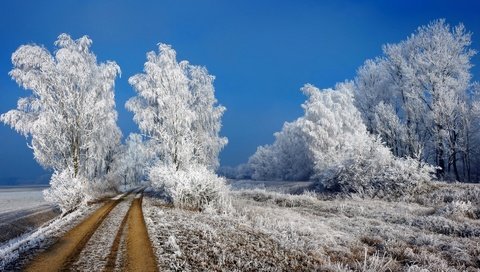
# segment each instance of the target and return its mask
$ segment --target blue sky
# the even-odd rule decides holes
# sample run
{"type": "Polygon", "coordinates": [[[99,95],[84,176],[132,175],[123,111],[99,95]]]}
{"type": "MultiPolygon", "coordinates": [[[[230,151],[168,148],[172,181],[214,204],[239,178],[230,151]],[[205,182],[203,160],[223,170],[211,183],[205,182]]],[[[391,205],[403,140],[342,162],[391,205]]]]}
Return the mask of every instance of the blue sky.
{"type": "MultiPolygon", "coordinates": [[[[258,146],[273,142],[273,132],[280,130],[283,122],[294,120],[302,114],[300,105],[305,99],[298,89],[307,82],[322,88],[331,87],[337,82],[353,78],[358,67],[367,59],[380,55],[382,44],[402,41],[419,26],[438,18],[445,18],[449,24],[464,23],[469,31],[473,32],[473,48],[480,50],[480,1],[447,1],[443,0],[417,1],[326,1],[293,0],[289,1],[216,1],[212,0],[126,1],[51,1],[0,1],[0,114],[14,108],[19,97],[30,95],[9,78],[8,73],[12,66],[10,59],[12,53],[22,44],[31,43],[41,44],[52,50],[57,36],[65,31],[75,38],[88,34],[93,40],[92,49],[100,61],[115,60],[121,67],[122,77],[116,81],[116,99],[120,126],[125,136],[137,130],[130,113],[125,110],[124,102],[135,93],[127,81],[130,76],[142,71],[146,51],[156,50],[157,42],[169,43],[176,49],[179,60],[185,59],[196,65],[204,65],[215,77],[216,97],[227,108],[223,121],[222,135],[229,137],[229,143],[220,156],[222,165],[235,165],[246,161],[258,146]]],[[[34,181],[46,173],[34,160],[24,138],[7,126],[0,124],[0,185],[12,179],[34,181]]],[[[476,80],[480,79],[480,69],[474,66],[473,73],[476,80]]],[[[472,62],[478,66],[480,58],[475,56],[472,62]]]]}

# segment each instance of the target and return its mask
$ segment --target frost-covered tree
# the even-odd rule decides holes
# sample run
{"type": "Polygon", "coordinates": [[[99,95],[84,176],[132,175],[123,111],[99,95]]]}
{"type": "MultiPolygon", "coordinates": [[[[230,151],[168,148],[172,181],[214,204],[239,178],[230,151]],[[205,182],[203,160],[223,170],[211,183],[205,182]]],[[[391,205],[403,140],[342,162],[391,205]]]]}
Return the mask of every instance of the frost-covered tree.
{"type": "Polygon", "coordinates": [[[384,56],[373,61],[368,61],[359,69],[356,81],[356,99],[369,130],[379,134],[394,151],[396,155],[413,157],[433,163],[438,166],[438,177],[444,177],[445,171],[452,172],[455,179],[461,180],[459,165],[462,156],[464,127],[464,106],[467,102],[467,91],[471,83],[471,59],[475,52],[471,47],[471,33],[467,32],[462,24],[451,27],[442,20],[437,20],[425,26],[421,26],[406,40],[399,43],[384,45],[384,56]],[[379,121],[392,123],[383,123],[379,130],[374,126],[381,123],[370,122],[376,117],[379,121]],[[390,139],[391,135],[396,135],[396,139],[390,139]],[[388,106],[376,107],[381,103],[388,106]],[[392,117],[394,112],[398,119],[392,117]]]}
{"type": "Polygon", "coordinates": [[[406,148],[406,139],[407,135],[405,126],[402,122],[391,104],[387,104],[382,101],[374,107],[373,132],[381,137],[384,142],[390,147],[394,155],[398,157],[402,157],[406,156],[405,152],[406,148]]]}
{"type": "Polygon", "coordinates": [[[112,169],[109,173],[108,177],[112,183],[123,184],[124,186],[129,185],[137,185],[144,180],[147,174],[147,169],[151,166],[154,156],[150,147],[151,142],[143,140],[143,137],[139,134],[131,133],[126,140],[124,145],[119,146],[114,156],[113,155],[112,169]]]}
{"type": "Polygon", "coordinates": [[[226,143],[226,139],[218,136],[221,125],[221,116],[226,108],[216,105],[216,100],[214,96],[213,77],[209,75],[205,68],[191,65],[186,61],[178,63],[176,59],[176,53],[169,45],[159,44],[159,54],[150,51],[147,55],[147,61],[144,66],[144,73],[138,74],[130,78],[129,82],[139,94],[127,102],[126,107],[134,113],[134,119],[143,134],[157,142],[156,147],[160,160],[168,164],[173,164],[178,170],[193,162],[201,164],[213,169],[218,166],[218,154],[226,143]]]}
{"type": "Polygon", "coordinates": [[[189,89],[189,81],[182,66],[176,61],[176,53],[170,46],[163,44],[159,44],[159,55],[154,52],[147,53],[147,61],[144,66],[144,73],[137,74],[129,78],[129,82],[135,89],[138,95],[127,101],[126,108],[134,113],[134,120],[138,125],[141,132],[157,143],[155,147],[160,159],[168,164],[173,164],[177,170],[191,162],[194,147],[193,140],[192,124],[195,117],[193,111],[190,107],[190,102],[192,99],[192,94],[189,89]]]}
{"type": "Polygon", "coordinates": [[[249,168],[253,171],[252,178],[258,180],[308,180],[313,172],[312,156],[305,141],[305,136],[300,126],[302,120],[298,120],[293,122],[286,122],[281,131],[274,134],[275,138],[275,142],[271,145],[262,146],[258,147],[256,153],[250,157],[248,164],[249,168]]]}
{"type": "Polygon", "coordinates": [[[191,65],[186,61],[182,61],[181,64],[189,80],[189,88],[192,94],[192,99],[190,103],[190,107],[194,113],[195,117],[192,123],[192,130],[194,134],[194,148],[193,152],[195,157],[196,162],[207,166],[213,170],[217,169],[219,165],[218,157],[221,150],[227,143],[227,138],[218,136],[221,128],[221,118],[225,110],[225,106],[217,105],[217,101],[214,95],[214,88],[213,84],[214,76],[210,75],[205,67],[191,65]]]}
{"type": "Polygon", "coordinates": [[[355,99],[355,105],[363,115],[365,125],[370,132],[374,132],[375,128],[375,108],[379,101],[386,103],[395,105],[396,97],[395,98],[396,93],[391,90],[392,82],[391,78],[388,73],[388,62],[380,58],[372,60],[368,60],[358,69],[355,81],[356,92],[357,92],[355,99]]]}
{"type": "Polygon", "coordinates": [[[313,155],[315,175],[314,179],[318,180],[320,184],[329,189],[361,193],[372,197],[377,196],[387,197],[398,196],[412,192],[416,187],[429,181],[433,167],[421,165],[413,159],[402,159],[394,157],[390,150],[377,138],[371,135],[367,130],[360,113],[354,105],[353,84],[349,83],[341,83],[334,89],[320,90],[311,85],[307,85],[301,90],[307,95],[308,99],[303,105],[305,112],[302,129],[307,136],[307,143],[313,155]]]}
{"type": "Polygon", "coordinates": [[[144,66],[144,72],[133,76],[129,79],[129,83],[134,87],[138,95],[130,99],[125,106],[134,113],[134,120],[139,126],[141,132],[148,137],[154,151],[157,156],[155,165],[150,168],[148,176],[151,184],[167,193],[172,199],[173,203],[182,207],[193,206],[200,209],[204,209],[208,203],[221,201],[219,195],[224,195],[225,184],[223,179],[216,177],[213,171],[218,165],[218,154],[227,141],[219,136],[221,125],[221,120],[225,107],[218,106],[214,94],[213,81],[214,77],[208,74],[206,68],[190,65],[187,61],[177,62],[176,53],[169,45],[159,44],[159,54],[152,52],[147,53],[147,61],[144,66]]]}
{"type": "MultiPolygon", "coordinates": [[[[113,149],[119,144],[121,133],[116,124],[117,114],[115,110],[114,91],[114,82],[120,71],[119,66],[114,62],[97,63],[96,56],[89,50],[93,41],[86,36],[73,40],[68,34],[61,34],[55,43],[57,49],[53,55],[44,47],[32,44],[20,46],[12,55],[13,68],[9,74],[22,87],[33,92],[30,96],[19,99],[17,108],[1,115],[0,120],[31,140],[29,145],[33,150],[35,158],[39,164],[58,173],[54,175],[57,179],[64,178],[69,179],[61,172],[66,171],[72,175],[71,183],[80,180],[85,180],[87,184],[82,184],[84,190],[88,189],[88,181],[103,175],[108,171],[113,149]]],[[[78,188],[73,184],[71,188],[78,188]]]]}

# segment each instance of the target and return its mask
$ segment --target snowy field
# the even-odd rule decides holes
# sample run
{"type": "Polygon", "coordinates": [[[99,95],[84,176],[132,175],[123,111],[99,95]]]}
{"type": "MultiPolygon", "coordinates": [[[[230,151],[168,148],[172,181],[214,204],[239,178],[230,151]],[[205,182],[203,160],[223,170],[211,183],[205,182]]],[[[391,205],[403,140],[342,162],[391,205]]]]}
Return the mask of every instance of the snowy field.
{"type": "MultiPolygon", "coordinates": [[[[146,197],[144,203],[144,212],[152,243],[155,248],[161,271],[202,270],[235,271],[437,271],[480,271],[480,185],[438,184],[428,192],[398,202],[356,197],[344,197],[309,193],[294,195],[270,191],[274,183],[267,183],[267,189],[242,189],[232,191],[234,209],[231,213],[214,215],[174,208],[156,198],[146,197]]],[[[264,182],[241,181],[236,185],[249,184],[251,188],[264,186],[264,182]]],[[[283,191],[288,184],[280,182],[283,191]]]]}
{"type": "Polygon", "coordinates": [[[27,232],[34,230],[58,215],[59,211],[55,206],[49,203],[44,200],[42,191],[48,187],[44,186],[20,186],[18,187],[0,187],[0,244],[27,232]]]}
{"type": "Polygon", "coordinates": [[[17,211],[19,210],[33,208],[41,205],[48,204],[43,197],[42,191],[48,187],[46,186],[22,186],[16,187],[7,186],[3,187],[0,187],[0,215],[6,212],[17,211]]]}

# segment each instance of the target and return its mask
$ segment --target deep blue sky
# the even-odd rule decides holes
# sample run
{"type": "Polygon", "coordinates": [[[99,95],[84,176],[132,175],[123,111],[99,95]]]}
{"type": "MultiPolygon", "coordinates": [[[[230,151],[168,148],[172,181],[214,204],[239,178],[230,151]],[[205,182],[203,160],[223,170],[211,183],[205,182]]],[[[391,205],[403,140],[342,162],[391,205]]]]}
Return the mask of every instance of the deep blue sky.
{"type": "MultiPolygon", "coordinates": [[[[166,1],[38,1],[13,0],[0,2],[0,114],[14,108],[19,97],[29,95],[7,76],[12,66],[10,59],[12,53],[22,44],[31,43],[42,44],[52,51],[54,42],[60,33],[65,32],[76,38],[86,34],[93,39],[92,49],[100,61],[114,60],[121,66],[122,76],[116,83],[116,96],[119,124],[125,136],[137,129],[130,113],[125,110],[124,102],[135,93],[127,82],[129,76],[142,71],[146,51],[156,50],[157,42],[169,43],[176,49],[179,60],[188,59],[192,64],[203,65],[216,77],[215,85],[217,99],[228,108],[223,121],[222,134],[229,138],[229,143],[220,156],[222,165],[234,165],[244,162],[255,151],[257,146],[273,142],[273,132],[280,130],[283,122],[294,120],[302,114],[300,105],[305,99],[298,90],[305,83],[312,83],[322,88],[331,87],[337,82],[352,79],[357,68],[367,59],[380,55],[382,44],[403,40],[419,26],[438,18],[446,18],[449,24],[464,23],[469,31],[473,31],[473,47],[480,50],[480,1],[440,1],[397,1],[393,4],[386,1],[245,1],[170,0],[166,1]]],[[[5,184],[8,179],[34,181],[46,173],[35,162],[24,138],[8,127],[0,123],[0,184],[5,184]]],[[[480,69],[476,66],[473,70],[475,79],[479,79],[480,69]]],[[[479,64],[477,55],[472,62],[479,64]]]]}

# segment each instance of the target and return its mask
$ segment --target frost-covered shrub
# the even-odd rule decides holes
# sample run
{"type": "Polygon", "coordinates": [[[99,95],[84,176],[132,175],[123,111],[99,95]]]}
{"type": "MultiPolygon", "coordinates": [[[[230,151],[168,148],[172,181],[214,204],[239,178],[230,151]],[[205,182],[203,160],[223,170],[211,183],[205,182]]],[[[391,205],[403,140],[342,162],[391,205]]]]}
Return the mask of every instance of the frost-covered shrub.
{"type": "Polygon", "coordinates": [[[72,170],[69,168],[61,172],[54,172],[51,178],[50,184],[50,188],[43,191],[44,197],[47,201],[58,204],[61,209],[63,213],[69,212],[79,206],[85,198],[83,187],[87,184],[87,179],[79,177],[74,177],[72,170]]]}
{"type": "Polygon", "coordinates": [[[308,96],[308,100],[303,105],[305,112],[303,129],[307,139],[307,143],[313,155],[314,161],[315,179],[326,189],[351,193],[357,193],[371,197],[395,197],[412,193],[418,186],[431,180],[434,168],[424,165],[419,165],[418,161],[409,158],[405,159],[395,157],[390,150],[383,144],[379,138],[369,134],[361,118],[360,113],[353,104],[352,86],[347,83],[338,85],[334,91],[330,89],[321,91],[310,85],[306,85],[303,89],[304,93],[308,96]]]}
{"type": "Polygon", "coordinates": [[[305,140],[306,138],[302,129],[303,119],[299,119],[290,123],[286,121],[281,131],[274,134],[275,140],[272,145],[260,146],[254,154],[249,158],[248,167],[251,172],[251,177],[256,180],[308,180],[311,176],[313,172],[313,162],[311,153],[305,140]]]}
{"type": "Polygon", "coordinates": [[[454,200],[443,207],[437,210],[436,214],[446,216],[468,216],[472,217],[474,213],[474,209],[471,202],[467,201],[458,201],[454,200]]]}
{"type": "Polygon", "coordinates": [[[214,210],[221,211],[228,211],[230,208],[229,191],[224,178],[219,177],[204,166],[195,164],[191,165],[185,169],[176,170],[174,166],[170,166],[161,164],[158,164],[150,169],[149,179],[153,187],[163,191],[172,203],[177,207],[205,211],[210,211],[214,210]]]}
{"type": "Polygon", "coordinates": [[[119,192],[120,184],[121,180],[117,179],[111,179],[107,174],[106,177],[94,179],[89,182],[85,190],[85,199],[86,201],[98,199],[107,196],[111,196],[116,194],[119,192]]]}
{"type": "Polygon", "coordinates": [[[427,186],[431,180],[435,169],[432,166],[423,164],[414,159],[408,158],[396,158],[376,139],[371,142],[372,146],[366,151],[360,151],[349,159],[343,163],[333,167],[323,172],[318,177],[323,186],[328,189],[350,193],[355,193],[370,197],[394,198],[406,195],[411,195],[424,186],[427,186]]]}

